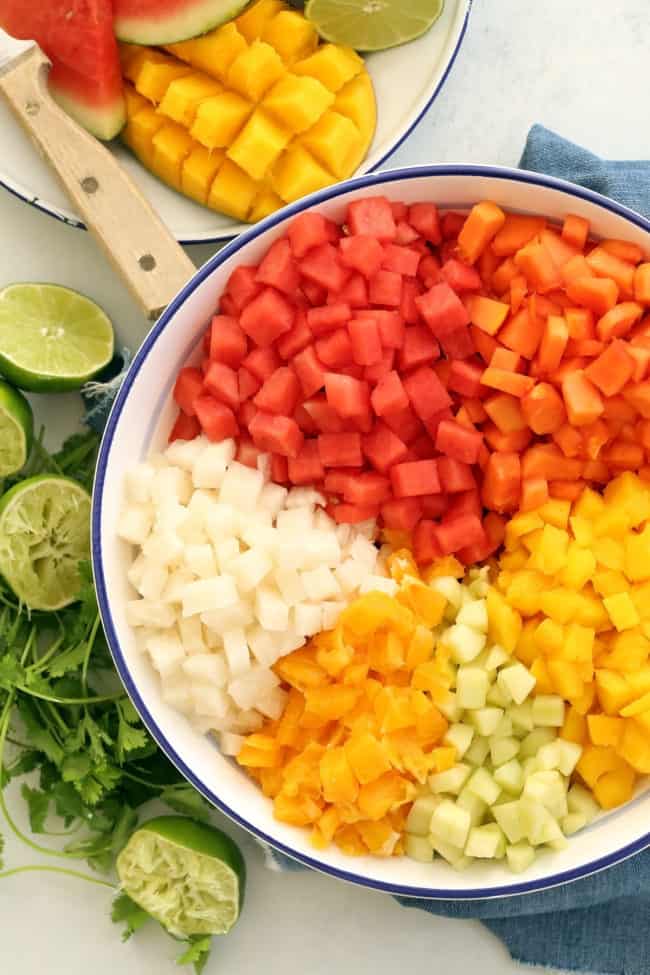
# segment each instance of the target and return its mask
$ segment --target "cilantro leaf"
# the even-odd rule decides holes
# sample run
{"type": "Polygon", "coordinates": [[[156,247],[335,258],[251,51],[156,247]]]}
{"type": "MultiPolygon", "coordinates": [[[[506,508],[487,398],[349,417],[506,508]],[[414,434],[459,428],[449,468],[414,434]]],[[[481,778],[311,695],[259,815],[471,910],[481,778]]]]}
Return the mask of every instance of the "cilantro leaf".
{"type": "Polygon", "coordinates": [[[160,794],[160,800],[176,811],[201,821],[208,821],[213,808],[192,786],[185,782],[166,787],[160,794]]]}
{"type": "Polygon", "coordinates": [[[111,917],[112,921],[117,924],[124,923],[125,928],[122,934],[122,940],[126,941],[149,920],[151,920],[150,915],[140,907],[125,893],[120,893],[114,901],[112,906],[111,917]]]}
{"type": "Polygon", "coordinates": [[[144,728],[135,724],[140,722],[137,713],[130,703],[124,702],[118,702],[116,706],[118,714],[117,755],[120,765],[124,764],[128,753],[137,751],[147,747],[149,740],[148,735],[144,728]]]}
{"type": "Polygon", "coordinates": [[[50,798],[48,794],[39,789],[34,789],[24,783],[21,790],[21,793],[27,804],[31,830],[35,833],[45,833],[45,821],[49,810],[50,802],[50,798]]]}
{"type": "Polygon", "coordinates": [[[66,674],[77,670],[83,663],[88,651],[87,644],[82,642],[55,656],[48,666],[49,675],[56,678],[61,677],[66,674]]]}
{"type": "Polygon", "coordinates": [[[187,950],[177,958],[177,965],[192,964],[196,975],[201,975],[209,958],[212,946],[212,940],[210,936],[194,936],[187,939],[187,950]]]}

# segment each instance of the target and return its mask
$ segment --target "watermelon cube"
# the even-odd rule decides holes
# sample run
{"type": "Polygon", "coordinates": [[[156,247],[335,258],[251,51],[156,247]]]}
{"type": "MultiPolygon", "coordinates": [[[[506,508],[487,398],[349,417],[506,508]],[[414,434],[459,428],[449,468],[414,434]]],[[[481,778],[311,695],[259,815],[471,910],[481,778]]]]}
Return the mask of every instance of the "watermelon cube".
{"type": "Polygon", "coordinates": [[[327,300],[328,294],[328,289],[304,277],[301,283],[301,293],[309,305],[315,307],[319,307],[325,304],[327,300]]]}
{"type": "Polygon", "coordinates": [[[375,413],[379,416],[384,416],[391,413],[396,413],[409,407],[410,401],[399,375],[396,371],[391,371],[377,383],[371,394],[371,403],[375,413]]]}
{"type": "Polygon", "coordinates": [[[440,349],[438,343],[428,328],[424,325],[416,324],[405,329],[404,341],[399,353],[399,361],[400,369],[405,372],[423,365],[430,364],[440,357],[440,349]]]}
{"type": "Polygon", "coordinates": [[[253,419],[257,413],[258,409],[251,400],[246,401],[248,402],[242,403],[236,415],[239,423],[243,428],[248,429],[253,419]]]}
{"type": "Polygon", "coordinates": [[[352,308],[365,308],[368,304],[368,288],[364,277],[359,273],[353,272],[338,293],[329,292],[327,298],[327,304],[333,304],[338,301],[347,303],[352,308]]]}
{"type": "Polygon", "coordinates": [[[210,440],[218,442],[238,435],[239,429],[237,421],[233,411],[223,403],[209,395],[200,395],[194,402],[196,416],[203,432],[210,440]]]}
{"type": "Polygon", "coordinates": [[[398,498],[420,496],[438,493],[441,489],[436,462],[433,458],[424,460],[408,461],[394,465],[389,472],[394,495],[398,498]]]}
{"type": "Polygon", "coordinates": [[[427,366],[421,366],[404,379],[404,386],[413,409],[420,419],[426,420],[441,410],[449,407],[452,401],[435,371],[427,366]]]}
{"type": "Polygon", "coordinates": [[[482,285],[481,277],[475,268],[451,257],[441,266],[441,273],[442,277],[456,293],[467,291],[476,291],[481,289],[482,285]]]}
{"type": "Polygon", "coordinates": [[[271,286],[288,295],[293,296],[298,290],[300,283],[300,275],[289,242],[286,238],[281,238],[272,244],[259,265],[256,277],[256,281],[261,284],[271,286]]]}
{"type": "Polygon", "coordinates": [[[423,428],[422,424],[413,411],[410,406],[404,410],[394,414],[387,414],[384,418],[386,425],[407,445],[417,438],[422,432],[423,428]]]}
{"type": "Polygon", "coordinates": [[[301,449],[304,437],[302,432],[293,418],[277,415],[259,410],[249,425],[249,432],[255,445],[261,450],[292,458],[297,457],[301,449]]]}
{"type": "Polygon", "coordinates": [[[272,482],[278,484],[284,484],[288,483],[288,461],[285,456],[277,454],[272,454],[271,457],[270,474],[272,482]]]}
{"type": "Polygon", "coordinates": [[[325,472],[320,457],[317,442],[313,440],[306,440],[295,457],[289,455],[288,464],[288,478],[294,485],[304,485],[317,483],[322,480],[325,472]]]}
{"type": "Polygon", "coordinates": [[[400,531],[411,532],[422,516],[422,505],[420,499],[413,497],[411,498],[391,499],[383,504],[381,508],[381,514],[385,528],[400,531]]]}
{"type": "Polygon", "coordinates": [[[443,420],[453,419],[453,415],[450,408],[446,408],[435,413],[424,421],[424,425],[429,435],[435,443],[438,429],[443,420]]]}
{"type": "Polygon", "coordinates": [[[239,442],[236,455],[236,460],[243,465],[256,469],[258,459],[260,455],[260,451],[249,438],[242,438],[239,442]]]}
{"type": "Polygon", "coordinates": [[[346,328],[340,328],[315,341],[314,346],[317,358],[327,368],[333,370],[346,367],[351,361],[353,356],[353,348],[349,332],[346,328]]]}
{"type": "Polygon", "coordinates": [[[328,403],[336,410],[341,417],[358,417],[366,415],[370,408],[370,391],[367,383],[349,376],[329,372],[325,374],[325,390],[328,403]]]}
{"type": "Polygon", "coordinates": [[[281,361],[276,351],[273,347],[267,347],[263,348],[255,348],[246,356],[241,365],[248,370],[260,383],[264,381],[281,365],[281,361]]]}
{"type": "Polygon", "coordinates": [[[373,467],[381,473],[386,473],[391,467],[404,459],[408,451],[406,444],[382,422],[378,422],[371,431],[362,438],[362,446],[363,452],[373,467]]]}
{"type": "Polygon", "coordinates": [[[238,371],[238,378],[239,400],[243,403],[255,395],[260,388],[261,383],[246,367],[241,367],[238,371]]]}
{"type": "Polygon", "coordinates": [[[419,437],[410,445],[409,450],[414,459],[428,459],[436,456],[436,452],[434,444],[428,433],[424,433],[419,437]]]}
{"type": "Polygon", "coordinates": [[[334,519],[337,524],[358,524],[377,517],[380,509],[378,505],[373,505],[363,506],[345,502],[333,505],[327,507],[327,513],[334,519]]]}
{"type": "Polygon", "coordinates": [[[418,280],[424,285],[423,292],[441,281],[442,277],[440,271],[440,263],[436,257],[429,253],[422,257],[418,270],[418,280]]]}
{"type": "Polygon", "coordinates": [[[203,393],[203,384],[204,378],[200,369],[193,367],[185,367],[180,370],[174,386],[173,397],[180,409],[188,416],[195,416],[194,401],[203,393]]]}
{"type": "Polygon", "coordinates": [[[300,396],[300,384],[294,371],[290,367],[284,366],[277,369],[265,382],[253,400],[256,407],[267,412],[289,416],[294,412],[300,396]]]}
{"type": "Polygon", "coordinates": [[[333,221],[328,220],[319,213],[307,211],[294,218],[287,229],[287,236],[293,253],[296,258],[302,258],[313,248],[336,240],[338,236],[338,229],[333,221]]]}
{"type": "Polygon", "coordinates": [[[387,349],[382,352],[380,360],[372,365],[365,367],[363,373],[363,379],[367,380],[371,385],[375,385],[393,369],[395,354],[393,349],[387,349]]]}
{"type": "Polygon", "coordinates": [[[346,502],[365,507],[372,505],[380,505],[390,497],[391,489],[391,483],[387,477],[375,472],[365,472],[349,479],[344,496],[346,502]]]}
{"type": "Polygon", "coordinates": [[[311,249],[299,262],[299,269],[304,278],[329,291],[338,292],[343,287],[349,273],[340,263],[338,250],[330,242],[311,249]]]}
{"type": "Polygon", "coordinates": [[[342,302],[325,305],[319,307],[311,308],[307,311],[307,323],[313,335],[320,336],[341,327],[349,322],[352,316],[350,305],[342,302]]]}
{"type": "Polygon", "coordinates": [[[408,245],[413,243],[420,238],[416,230],[408,223],[406,219],[396,221],[396,233],[395,242],[400,245],[408,245]]]}
{"type": "Polygon", "coordinates": [[[458,360],[452,361],[447,385],[448,389],[458,393],[465,397],[474,399],[479,397],[486,391],[480,381],[485,368],[476,360],[470,361],[466,359],[464,361],[458,360]]]}
{"type": "Polygon", "coordinates": [[[415,277],[420,262],[421,256],[417,250],[395,244],[387,244],[384,249],[384,257],[382,267],[387,270],[392,271],[400,275],[411,277],[415,277]]]}
{"type": "Polygon", "coordinates": [[[475,355],[476,349],[471,333],[468,328],[464,327],[445,334],[440,337],[440,343],[443,350],[448,359],[465,359],[475,355]]]}
{"type": "Polygon", "coordinates": [[[291,330],[280,337],[277,341],[276,346],[278,354],[285,362],[291,359],[312,342],[312,333],[307,323],[307,317],[306,312],[302,309],[297,309],[294,324],[291,330]]]}
{"type": "Polygon", "coordinates": [[[297,355],[293,359],[291,364],[298,378],[304,397],[310,397],[324,386],[325,380],[325,370],[318,358],[314,346],[309,345],[297,355]]]}
{"type": "Polygon", "coordinates": [[[448,513],[436,529],[436,539],[443,555],[452,554],[467,546],[472,546],[484,542],[486,538],[480,517],[475,514],[469,514],[450,517],[448,513]]]}
{"type": "Polygon", "coordinates": [[[299,404],[293,412],[293,418],[296,422],[304,434],[313,435],[319,433],[318,428],[314,422],[310,413],[304,408],[303,404],[299,404]]]}
{"type": "Polygon", "coordinates": [[[441,220],[441,227],[442,237],[444,241],[455,240],[458,236],[466,221],[466,215],[458,212],[448,211],[443,216],[441,220]]]}
{"type": "Polygon", "coordinates": [[[361,473],[361,469],[344,468],[340,469],[333,468],[326,470],[323,482],[324,489],[327,494],[336,495],[344,495],[348,488],[350,481],[361,473]]]}
{"type": "Polygon", "coordinates": [[[226,285],[225,295],[229,297],[235,307],[236,314],[238,314],[259,295],[262,290],[261,284],[257,282],[257,267],[241,265],[233,271],[226,285]]]}
{"type": "Polygon", "coordinates": [[[399,308],[401,304],[402,292],[402,276],[393,271],[381,269],[369,281],[368,289],[369,297],[371,304],[395,308],[399,308]]]}
{"type": "Polygon", "coordinates": [[[423,287],[418,280],[404,279],[402,286],[402,298],[400,306],[400,313],[402,318],[407,325],[413,325],[420,322],[420,314],[415,300],[423,293],[423,287]]]}
{"type": "Polygon", "coordinates": [[[416,304],[420,313],[435,336],[439,338],[467,325],[470,321],[468,312],[459,298],[445,281],[431,286],[428,291],[416,299],[416,304]]]}
{"type": "Polygon", "coordinates": [[[442,239],[438,209],[434,203],[415,203],[410,206],[409,211],[408,221],[415,231],[426,240],[435,245],[439,245],[442,239]]]}
{"type": "Polygon", "coordinates": [[[362,234],[341,238],[339,245],[340,251],[340,258],[343,265],[360,273],[366,278],[371,278],[380,270],[384,257],[384,249],[378,240],[374,237],[362,234]]]}
{"type": "Polygon", "coordinates": [[[426,519],[422,519],[415,527],[412,540],[413,544],[413,554],[418,565],[425,565],[439,559],[443,554],[438,542],[436,534],[436,525],[433,521],[426,519]]]}
{"type": "Polygon", "coordinates": [[[189,416],[180,411],[169,435],[170,444],[176,440],[192,440],[201,434],[201,426],[196,416],[189,416]]]}
{"type": "Polygon", "coordinates": [[[281,335],[290,330],[293,324],[295,312],[293,307],[280,292],[270,287],[266,287],[263,291],[246,306],[240,315],[240,324],[246,334],[259,346],[264,347],[269,346],[281,335]]]}
{"type": "Polygon", "coordinates": [[[204,379],[204,387],[207,392],[234,410],[238,409],[240,401],[239,396],[238,374],[233,369],[221,362],[211,361],[208,366],[204,379]]]}
{"type": "Polygon", "coordinates": [[[467,464],[477,463],[483,442],[483,436],[476,430],[471,430],[452,420],[444,419],[438,427],[435,443],[436,447],[441,453],[467,464]]]}
{"type": "Polygon", "coordinates": [[[443,491],[447,493],[455,493],[473,489],[476,484],[472,468],[468,465],[448,456],[442,456],[437,459],[438,472],[443,491]]]}
{"type": "Polygon", "coordinates": [[[211,359],[222,362],[233,368],[238,368],[247,353],[248,343],[244,332],[236,319],[223,315],[217,315],[212,318],[210,329],[209,355],[211,359]]]}
{"type": "Polygon", "coordinates": [[[346,222],[351,234],[363,234],[371,236],[382,242],[394,240],[396,233],[396,226],[390,201],[384,197],[368,197],[351,202],[348,207],[346,222]]]}
{"type": "Polygon", "coordinates": [[[345,423],[339,415],[328,403],[325,396],[320,395],[305,401],[301,406],[301,410],[308,415],[313,426],[313,432],[318,432],[334,434],[341,433],[345,430],[345,423]]]}
{"type": "Polygon", "coordinates": [[[363,458],[361,440],[361,434],[354,432],[345,433],[324,433],[319,435],[317,440],[320,459],[324,467],[330,468],[343,467],[361,467],[363,463],[363,458]]]}
{"type": "Polygon", "coordinates": [[[457,494],[450,499],[446,514],[450,519],[469,514],[474,515],[481,516],[483,509],[478,489],[475,483],[471,488],[457,494]]]}
{"type": "Polygon", "coordinates": [[[382,345],[377,324],[373,318],[359,318],[351,320],[348,326],[351,343],[352,357],[357,364],[367,366],[375,364],[382,360],[382,345]]]}
{"type": "MultiPolygon", "coordinates": [[[[449,497],[442,493],[423,496],[418,499],[422,507],[423,517],[427,519],[438,519],[444,515],[449,506],[449,497]]],[[[437,458],[438,468],[442,458],[437,458]]]]}

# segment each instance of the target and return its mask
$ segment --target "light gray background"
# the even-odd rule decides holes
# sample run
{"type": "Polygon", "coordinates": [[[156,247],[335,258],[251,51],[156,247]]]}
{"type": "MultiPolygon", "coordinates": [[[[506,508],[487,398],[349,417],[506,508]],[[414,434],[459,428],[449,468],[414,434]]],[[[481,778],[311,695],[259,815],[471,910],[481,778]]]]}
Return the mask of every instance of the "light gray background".
{"type": "MultiPolygon", "coordinates": [[[[476,0],[466,39],[446,84],[426,119],[390,162],[395,166],[439,161],[516,165],[530,124],[538,121],[610,158],[650,158],[650,114],[647,109],[649,12],[645,0],[476,0]]],[[[477,923],[446,920],[399,908],[389,897],[350,887],[316,874],[278,875],[264,869],[262,853],[246,835],[225,825],[241,841],[250,870],[246,911],[234,933],[216,945],[210,971],[222,975],[257,975],[265,970],[284,975],[352,975],[357,973],[427,975],[431,970],[465,972],[476,967],[485,975],[513,975],[527,970],[513,963],[502,945],[477,923]]],[[[124,975],[173,971],[174,946],[153,927],[123,946],[108,919],[109,897],[101,889],[50,875],[29,875],[0,882],[0,966],[53,975],[111,975],[117,969],[124,975]]],[[[132,302],[87,235],[58,223],[0,191],[0,285],[17,280],[51,281],[72,286],[96,298],[135,344],[144,327],[132,302]]],[[[21,845],[7,836],[5,860],[8,867],[39,860],[21,845]]],[[[58,416],[53,436],[78,414],[77,397],[57,399],[58,416]]],[[[197,264],[209,257],[212,248],[204,246],[189,249],[197,264]]],[[[42,417],[50,404],[41,403],[42,417]]]]}

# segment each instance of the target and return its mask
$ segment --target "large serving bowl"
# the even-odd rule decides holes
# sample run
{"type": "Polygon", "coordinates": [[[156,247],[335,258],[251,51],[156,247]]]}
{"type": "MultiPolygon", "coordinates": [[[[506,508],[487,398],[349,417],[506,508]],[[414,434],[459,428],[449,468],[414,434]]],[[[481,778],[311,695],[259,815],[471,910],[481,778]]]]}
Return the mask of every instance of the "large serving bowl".
{"type": "Polygon", "coordinates": [[[515,170],[488,167],[432,166],[366,176],[315,194],[246,231],[200,269],[155,325],[136,356],[116,400],[101,448],[94,496],[92,538],[94,568],[101,615],[115,663],[126,688],[151,734],[178,769],[210,802],[254,835],[304,864],[360,885],[400,894],[443,899],[470,899],[531,892],[574,880],[614,864],[650,845],[650,792],[642,788],[633,801],[602,818],[572,838],[566,850],[541,856],[524,876],[515,876],[502,864],[472,864],[465,872],[456,873],[440,858],[426,865],[404,858],[348,858],[335,847],[317,852],[310,844],[307,832],[275,821],[271,803],[235,763],[221,755],[212,740],[197,733],[183,716],[162,702],[157,675],[144,655],[137,651],[134,636],[126,621],[125,605],[133,596],[127,578],[131,550],[115,534],[125,474],[136,462],[164,445],[176,412],[170,395],[178,371],[195,353],[231,271],[239,264],[255,264],[296,214],[310,208],[339,220],[352,199],[380,193],[396,201],[432,200],[443,208],[466,209],[479,200],[490,199],[511,210],[544,215],[558,221],[567,213],[577,213],[589,219],[595,235],[633,240],[650,253],[650,221],[596,194],[561,181],[515,170]]]}

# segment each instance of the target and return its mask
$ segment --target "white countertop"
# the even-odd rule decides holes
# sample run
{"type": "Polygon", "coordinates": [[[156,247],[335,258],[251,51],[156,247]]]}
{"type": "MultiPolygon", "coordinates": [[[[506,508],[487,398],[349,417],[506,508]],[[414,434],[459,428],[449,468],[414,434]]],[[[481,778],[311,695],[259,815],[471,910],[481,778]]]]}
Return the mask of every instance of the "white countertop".
{"type": "MultiPolygon", "coordinates": [[[[607,157],[620,159],[650,157],[650,131],[640,106],[647,87],[647,0],[476,0],[465,41],[445,86],[425,120],[390,162],[395,166],[429,162],[462,162],[516,165],[530,125],[537,121],[607,157]]],[[[401,908],[387,896],[354,888],[316,874],[278,875],[264,869],[262,853],[248,836],[226,824],[242,844],[249,868],[248,902],[242,920],[231,936],[216,944],[210,971],[222,975],[257,975],[265,969],[285,975],[351,975],[356,972],[391,975],[402,965],[413,975],[427,975],[432,969],[463,972],[479,963],[483,975],[512,975],[527,970],[512,962],[503,946],[476,922],[448,920],[401,908]]],[[[152,926],[123,946],[108,918],[109,897],[99,888],[51,875],[30,874],[0,882],[1,965],[54,975],[110,974],[118,968],[122,975],[144,975],[156,970],[171,973],[174,945],[152,926]]],[[[136,337],[144,327],[135,307],[88,235],[48,218],[5,193],[0,193],[0,285],[17,280],[53,281],[86,292],[103,305],[121,331],[136,337]]],[[[8,835],[4,858],[8,867],[39,860],[8,835]]],[[[78,414],[78,397],[70,396],[59,407],[61,424],[78,414]]],[[[209,257],[210,247],[190,248],[197,264],[209,257]]]]}

